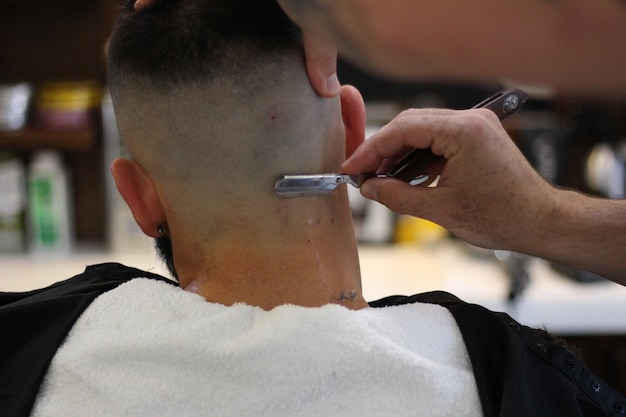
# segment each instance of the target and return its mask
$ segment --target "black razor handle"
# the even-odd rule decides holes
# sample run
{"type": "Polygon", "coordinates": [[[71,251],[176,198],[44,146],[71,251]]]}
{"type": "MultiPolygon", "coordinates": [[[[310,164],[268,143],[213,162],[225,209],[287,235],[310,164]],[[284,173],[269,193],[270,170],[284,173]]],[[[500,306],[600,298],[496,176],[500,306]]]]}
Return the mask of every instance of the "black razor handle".
{"type": "MultiPolygon", "coordinates": [[[[386,173],[386,176],[396,178],[409,183],[416,181],[420,183],[426,180],[425,172],[427,168],[442,157],[435,154],[429,149],[415,149],[403,158],[396,166],[386,173]]],[[[505,89],[489,97],[471,108],[486,108],[494,112],[501,121],[515,112],[522,107],[528,97],[526,93],[518,89],[505,89]]]]}

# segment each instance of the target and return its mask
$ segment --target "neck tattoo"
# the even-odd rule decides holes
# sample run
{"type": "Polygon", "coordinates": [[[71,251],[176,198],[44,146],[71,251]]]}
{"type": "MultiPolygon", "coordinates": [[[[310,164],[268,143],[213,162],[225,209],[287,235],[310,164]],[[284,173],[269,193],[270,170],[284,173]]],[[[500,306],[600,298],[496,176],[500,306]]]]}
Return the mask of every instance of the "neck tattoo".
{"type": "Polygon", "coordinates": [[[346,301],[353,301],[356,297],[358,293],[356,290],[353,290],[349,292],[343,290],[340,296],[341,297],[335,298],[335,300],[339,302],[346,301]]]}

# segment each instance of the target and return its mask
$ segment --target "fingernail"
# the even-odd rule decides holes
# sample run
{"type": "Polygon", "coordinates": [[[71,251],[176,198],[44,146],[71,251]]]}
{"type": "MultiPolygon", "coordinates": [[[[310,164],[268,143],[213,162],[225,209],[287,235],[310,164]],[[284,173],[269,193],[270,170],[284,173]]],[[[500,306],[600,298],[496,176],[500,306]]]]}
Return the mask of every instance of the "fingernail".
{"type": "Polygon", "coordinates": [[[341,87],[338,77],[336,73],[334,73],[329,77],[327,79],[326,86],[328,93],[332,95],[336,95],[339,94],[341,87]]]}

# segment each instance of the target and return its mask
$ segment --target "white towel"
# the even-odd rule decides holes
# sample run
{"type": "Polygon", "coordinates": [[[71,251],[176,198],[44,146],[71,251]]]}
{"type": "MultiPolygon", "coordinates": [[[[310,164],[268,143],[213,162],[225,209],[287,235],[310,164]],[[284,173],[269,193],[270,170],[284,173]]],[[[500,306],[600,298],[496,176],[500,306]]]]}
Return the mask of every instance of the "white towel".
{"type": "Polygon", "coordinates": [[[161,416],[476,416],[481,415],[477,391],[467,353],[455,321],[446,309],[435,305],[420,304],[354,311],[335,305],[313,308],[284,305],[268,311],[245,305],[225,306],[207,302],[201,297],[164,283],[146,279],[136,279],[98,297],[79,319],[52,362],[33,411],[34,417],[161,416]]]}

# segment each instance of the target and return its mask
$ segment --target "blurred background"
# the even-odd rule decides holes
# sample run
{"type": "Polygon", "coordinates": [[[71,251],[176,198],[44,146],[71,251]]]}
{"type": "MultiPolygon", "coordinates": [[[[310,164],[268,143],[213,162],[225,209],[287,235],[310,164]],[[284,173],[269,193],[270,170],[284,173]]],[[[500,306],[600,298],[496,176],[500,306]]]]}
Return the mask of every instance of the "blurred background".
{"type": "MultiPolygon", "coordinates": [[[[115,157],[124,156],[106,87],[104,47],[116,9],[115,0],[0,0],[0,290],[27,290],[79,274],[87,263],[116,260],[165,273],[152,252],[150,239],[142,235],[112,183],[107,167],[115,157]]],[[[415,292],[442,289],[494,309],[504,310],[526,324],[544,327],[568,339],[580,352],[588,366],[622,392],[626,392],[626,289],[585,271],[572,270],[514,253],[487,251],[461,243],[445,230],[427,221],[396,215],[377,203],[365,200],[350,189],[356,233],[360,243],[365,293],[374,299],[395,292],[415,292]]],[[[583,101],[538,90],[528,90],[531,96],[523,110],[504,121],[505,127],[538,172],[553,184],[608,198],[623,198],[626,188],[626,102],[583,101]]],[[[499,85],[417,84],[396,83],[373,78],[343,62],[339,62],[339,79],[360,89],[366,101],[370,135],[407,107],[468,108],[503,87],[499,85]]]]}

